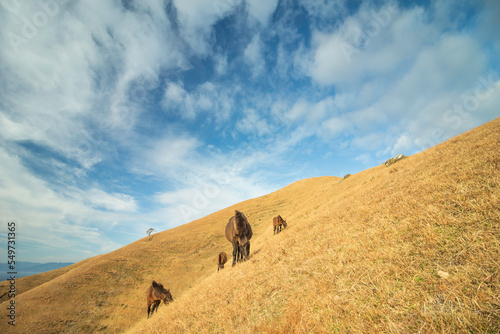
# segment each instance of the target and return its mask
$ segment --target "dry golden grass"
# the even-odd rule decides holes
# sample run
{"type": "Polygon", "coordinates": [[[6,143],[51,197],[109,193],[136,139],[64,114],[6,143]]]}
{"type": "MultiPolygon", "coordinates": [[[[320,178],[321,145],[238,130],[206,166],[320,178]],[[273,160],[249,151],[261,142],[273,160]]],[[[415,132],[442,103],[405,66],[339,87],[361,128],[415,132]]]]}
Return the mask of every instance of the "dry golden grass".
{"type": "MultiPolygon", "coordinates": [[[[324,177],[302,180],[269,195],[243,202],[188,224],[155,235],[150,242],[145,238],[111,253],[89,259],[67,272],[18,296],[17,327],[21,332],[98,332],[165,333],[192,332],[347,333],[387,332],[392,333],[460,333],[467,332],[498,333],[500,329],[500,264],[500,118],[421,153],[408,157],[388,167],[381,165],[343,179],[335,177],[324,177]],[[216,257],[221,250],[231,254],[231,246],[224,236],[224,227],[236,208],[244,212],[254,229],[250,261],[217,272],[216,257]],[[162,282],[173,294],[174,302],[167,306],[162,304],[152,319],[146,319],[145,291],[152,279],[162,282]],[[278,214],[287,220],[289,228],[273,236],[272,217],[278,214]],[[448,278],[439,277],[438,272],[448,272],[448,278]]],[[[0,332],[7,327],[3,321],[0,332]]]]}

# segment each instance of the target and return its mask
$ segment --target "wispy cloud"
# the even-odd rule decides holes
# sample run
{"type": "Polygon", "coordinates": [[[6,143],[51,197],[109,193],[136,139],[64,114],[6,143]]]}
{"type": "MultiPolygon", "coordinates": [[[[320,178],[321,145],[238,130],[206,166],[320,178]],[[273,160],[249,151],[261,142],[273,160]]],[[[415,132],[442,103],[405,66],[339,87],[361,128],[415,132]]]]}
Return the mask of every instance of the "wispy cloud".
{"type": "Polygon", "coordinates": [[[257,77],[261,75],[265,69],[265,63],[264,59],[262,55],[262,48],[260,38],[257,34],[247,46],[244,51],[244,56],[247,63],[252,67],[251,72],[254,77],[257,77]]]}

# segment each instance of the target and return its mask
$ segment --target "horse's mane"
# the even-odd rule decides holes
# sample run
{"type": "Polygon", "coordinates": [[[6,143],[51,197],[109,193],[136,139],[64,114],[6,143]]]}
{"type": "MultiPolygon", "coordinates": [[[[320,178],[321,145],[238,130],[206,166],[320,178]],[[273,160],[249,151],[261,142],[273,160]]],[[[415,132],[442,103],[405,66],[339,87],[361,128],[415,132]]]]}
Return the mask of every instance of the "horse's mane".
{"type": "Polygon", "coordinates": [[[239,234],[241,235],[241,234],[246,228],[246,218],[240,211],[236,210],[235,211],[235,222],[236,228],[239,234]]]}
{"type": "Polygon", "coordinates": [[[164,289],[163,285],[162,284],[158,284],[157,282],[153,280],[152,285],[154,290],[160,291],[164,289]]]}

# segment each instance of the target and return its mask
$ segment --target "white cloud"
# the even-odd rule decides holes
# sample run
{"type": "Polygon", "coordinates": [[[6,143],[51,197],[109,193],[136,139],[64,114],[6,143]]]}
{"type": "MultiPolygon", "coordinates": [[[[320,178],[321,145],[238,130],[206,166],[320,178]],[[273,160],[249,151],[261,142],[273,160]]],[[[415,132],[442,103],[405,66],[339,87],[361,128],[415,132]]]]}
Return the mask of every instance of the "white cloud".
{"type": "Polygon", "coordinates": [[[369,165],[372,164],[372,160],[369,154],[368,153],[364,153],[362,154],[357,156],[352,160],[358,161],[365,165],[369,165]]]}
{"type": "MultiPolygon", "coordinates": [[[[364,3],[356,14],[348,18],[332,32],[325,33],[318,30],[314,31],[312,54],[305,54],[307,61],[306,67],[311,78],[323,86],[333,85],[336,90],[335,100],[339,102],[341,97],[346,97],[339,109],[344,111],[341,117],[334,116],[333,120],[324,122],[320,133],[326,138],[328,133],[336,136],[342,127],[347,135],[356,136],[351,142],[353,147],[376,150],[377,154],[386,154],[388,146],[393,154],[399,149],[408,152],[432,146],[470,128],[472,124],[479,124],[478,117],[493,118],[493,113],[486,112],[488,101],[481,102],[466,119],[456,113],[445,113],[464,100],[461,96],[468,95],[491,65],[491,60],[481,45],[482,41],[465,30],[454,30],[458,18],[453,16],[448,3],[438,3],[433,7],[425,9],[417,6],[406,10],[392,10],[390,5],[378,9],[364,3]],[[386,135],[379,134],[380,128],[386,128],[386,135]],[[430,19],[435,14],[439,19],[430,19]]],[[[298,104],[291,115],[297,115],[306,111],[305,105],[298,104]]]]}
{"type": "Polygon", "coordinates": [[[381,106],[389,113],[393,115],[415,111],[432,99],[451,92],[460,92],[473,85],[478,78],[486,69],[486,60],[479,47],[469,36],[457,35],[443,35],[434,45],[423,48],[416,58],[415,62],[409,70],[384,97],[391,101],[381,102],[381,106]]]}
{"type": "Polygon", "coordinates": [[[313,55],[308,66],[310,76],[319,83],[323,85],[335,85],[352,88],[360,83],[379,76],[388,76],[392,78],[395,72],[410,61],[411,62],[422,46],[433,42],[438,34],[436,27],[429,23],[423,9],[418,7],[405,11],[400,11],[393,3],[378,9],[367,4],[361,6],[360,10],[353,16],[347,18],[335,31],[327,33],[316,30],[313,35],[313,55]]]}
{"type": "Polygon", "coordinates": [[[317,47],[314,54],[314,60],[310,66],[310,74],[315,80],[322,84],[331,84],[348,80],[352,73],[350,64],[352,60],[350,55],[352,54],[351,50],[357,52],[359,51],[346,43],[340,35],[334,34],[329,36],[321,33],[316,33],[314,36],[314,43],[317,47]]]}
{"type": "Polygon", "coordinates": [[[169,82],[167,85],[162,103],[164,109],[170,112],[174,112],[178,115],[186,119],[193,120],[202,113],[207,114],[210,118],[215,120],[219,124],[224,121],[227,121],[232,113],[233,105],[233,100],[232,95],[239,89],[236,87],[231,87],[229,90],[225,89],[221,89],[211,82],[206,82],[200,85],[192,92],[188,92],[178,83],[173,83],[169,82]]]}
{"type": "MultiPolygon", "coordinates": [[[[393,125],[398,129],[393,129],[395,141],[403,132],[407,132],[411,137],[411,142],[422,148],[433,146],[447,139],[451,136],[469,129],[471,123],[477,116],[469,113],[470,118],[460,122],[460,127],[452,126],[454,122],[449,123],[446,119],[454,116],[446,116],[449,109],[453,110],[454,106],[463,102],[462,96],[478,85],[479,81],[487,67],[487,61],[476,42],[468,36],[458,35],[445,35],[436,41],[434,45],[423,48],[416,58],[413,65],[400,80],[395,81],[393,87],[387,91],[373,106],[374,110],[383,111],[387,121],[394,119],[393,125]]],[[[474,114],[478,113],[485,106],[481,104],[475,108],[474,114]]],[[[409,151],[409,144],[407,140],[405,147],[409,151]]]]}
{"type": "Polygon", "coordinates": [[[306,9],[313,21],[314,25],[319,27],[323,26],[326,22],[330,21],[334,18],[338,18],[345,15],[347,12],[347,2],[343,0],[302,0],[301,5],[306,9]]]}
{"type": "Polygon", "coordinates": [[[371,107],[364,108],[347,113],[345,117],[349,119],[355,127],[357,132],[355,133],[360,134],[365,133],[371,131],[379,126],[383,125],[387,123],[389,119],[383,109],[371,107]]]}
{"type": "Polygon", "coordinates": [[[163,101],[162,103],[164,108],[168,110],[173,109],[177,110],[177,114],[182,117],[188,119],[194,119],[197,114],[197,108],[196,104],[195,97],[188,93],[184,89],[180,84],[176,83],[167,83],[167,85],[163,101]]]}
{"type": "MultiPolygon", "coordinates": [[[[36,245],[30,258],[48,259],[64,253],[67,260],[74,261],[115,249],[122,243],[124,234],[131,233],[134,240],[142,235],[132,233],[145,224],[158,221],[158,217],[149,216],[136,219],[141,213],[138,200],[129,194],[113,191],[107,192],[94,183],[89,189],[85,184],[86,173],[104,159],[108,159],[107,154],[116,155],[116,149],[128,146],[134,152],[140,151],[135,126],[149,92],[158,86],[160,70],[188,68],[169,30],[170,23],[166,17],[163,5],[160,1],[136,3],[134,11],[125,11],[119,3],[87,1],[73,3],[63,8],[25,44],[20,45],[18,52],[5,43],[0,48],[2,61],[0,91],[2,106],[0,117],[2,161],[0,200],[3,216],[18,221],[25,241],[36,245]],[[6,153],[5,147],[19,141],[33,142],[61,156],[64,161],[48,158],[41,162],[50,165],[49,172],[57,176],[57,184],[41,180],[25,167],[21,158],[6,153]],[[118,226],[125,227],[128,232],[121,233],[114,229],[118,226]],[[37,250],[52,248],[52,254],[37,250]],[[73,160],[79,163],[78,167],[71,166],[73,160]],[[120,244],[112,241],[115,237],[120,240],[120,244]]],[[[157,143],[166,147],[162,152],[164,157],[151,156],[156,173],[172,166],[179,168],[185,159],[184,150],[193,151],[197,142],[182,138],[174,143],[157,143]]],[[[5,31],[22,34],[22,21],[16,18],[40,12],[37,2],[20,2],[19,11],[2,19],[5,31]]],[[[22,158],[37,159],[25,151],[22,158]]]]}
{"type": "Polygon", "coordinates": [[[247,0],[248,11],[251,16],[256,18],[263,26],[266,26],[269,19],[275,10],[279,0],[247,0]]]}
{"type": "Polygon", "coordinates": [[[346,134],[350,132],[351,126],[350,122],[344,118],[337,117],[335,118],[331,118],[326,121],[322,123],[322,128],[321,126],[320,132],[324,137],[329,138],[334,138],[339,136],[342,134],[346,134]]]}
{"type": "Polygon", "coordinates": [[[250,108],[244,110],[244,118],[238,121],[236,125],[237,130],[245,134],[252,134],[261,137],[269,135],[272,131],[271,127],[266,119],[261,117],[256,110],[250,108]]]}
{"type": "Polygon", "coordinates": [[[306,115],[308,111],[309,105],[309,104],[306,100],[302,99],[299,99],[286,114],[287,118],[293,121],[300,119],[306,115]]]}
{"type": "Polygon", "coordinates": [[[414,144],[408,134],[402,134],[396,141],[391,151],[391,155],[404,154],[409,155],[408,151],[414,147],[414,144]]]}
{"type": "Polygon", "coordinates": [[[194,52],[199,55],[206,54],[211,52],[212,26],[216,21],[224,17],[236,8],[240,2],[239,0],[217,0],[213,1],[197,0],[174,0],[174,4],[177,10],[177,17],[180,27],[181,36],[189,45],[194,52]]]}
{"type": "Polygon", "coordinates": [[[89,151],[80,147],[88,141],[88,123],[107,123],[107,135],[123,136],[124,131],[132,131],[146,94],[158,83],[157,68],[185,68],[185,62],[174,46],[176,42],[168,38],[169,23],[159,2],[140,3],[134,12],[124,11],[120,4],[106,3],[95,1],[80,2],[59,6],[57,13],[50,17],[46,24],[29,35],[21,17],[40,17],[45,13],[38,2],[20,2],[18,11],[5,16],[4,31],[20,36],[30,36],[26,44],[20,44],[18,52],[8,44],[0,48],[3,61],[14,66],[4,66],[0,69],[3,80],[0,84],[0,97],[3,103],[3,126],[7,124],[18,129],[11,140],[29,140],[45,145],[89,168],[103,159],[103,155],[96,149],[89,151]]]}
{"type": "Polygon", "coordinates": [[[173,83],[168,83],[167,86],[165,94],[165,98],[167,99],[167,102],[172,102],[178,104],[182,102],[187,94],[183,87],[182,88],[179,84],[173,83]]]}
{"type": "Polygon", "coordinates": [[[227,73],[228,67],[228,60],[227,55],[216,55],[214,56],[215,60],[215,70],[218,75],[223,75],[227,73]]]}
{"type": "Polygon", "coordinates": [[[201,144],[199,140],[194,137],[183,135],[177,135],[169,134],[160,139],[146,139],[139,145],[131,147],[133,154],[132,166],[131,167],[135,172],[148,175],[154,175],[163,179],[171,177],[175,180],[178,176],[182,175],[193,168],[196,168],[198,155],[196,151],[201,144]]]}
{"type": "Polygon", "coordinates": [[[352,143],[352,149],[360,149],[364,151],[369,151],[374,152],[380,149],[380,147],[387,147],[387,135],[379,132],[373,132],[362,135],[353,138],[352,143]]]}
{"type": "Polygon", "coordinates": [[[500,23],[498,19],[500,16],[500,2],[493,0],[485,0],[483,2],[484,6],[482,11],[479,14],[478,22],[479,24],[478,34],[481,40],[485,40],[489,41],[495,47],[496,53],[500,52],[500,39],[497,38],[498,32],[500,29],[500,23]]]}
{"type": "Polygon", "coordinates": [[[285,115],[287,119],[288,119],[294,122],[301,122],[305,121],[308,123],[313,124],[317,126],[318,122],[322,120],[327,116],[333,115],[338,111],[335,100],[331,97],[327,97],[315,103],[311,103],[303,99],[299,99],[285,115]]]}
{"type": "MultiPolygon", "coordinates": [[[[2,203],[2,216],[6,219],[16,222],[24,243],[30,243],[35,247],[25,250],[21,250],[22,257],[28,259],[35,259],[39,261],[48,261],[50,257],[59,256],[58,260],[62,262],[61,257],[68,261],[74,261],[116,248],[119,246],[105,236],[98,226],[99,222],[111,218],[107,214],[93,209],[85,205],[82,197],[92,198],[92,193],[85,194],[81,191],[72,192],[70,188],[66,196],[59,194],[50,188],[46,182],[36,177],[24,167],[18,157],[0,148],[0,158],[2,162],[0,166],[0,203],[2,203]],[[94,249],[92,253],[86,253],[89,244],[94,249]],[[52,249],[51,253],[45,252],[48,248],[52,249]],[[40,253],[35,255],[34,251],[40,253]]],[[[115,196],[105,194],[104,192],[95,190],[102,196],[112,200],[115,196]]]]}
{"type": "Polygon", "coordinates": [[[259,35],[255,35],[252,40],[247,46],[244,51],[245,60],[252,66],[251,74],[254,78],[259,76],[264,73],[265,67],[265,62],[262,53],[262,44],[259,35]]]}
{"type": "Polygon", "coordinates": [[[293,64],[293,57],[292,59],[293,54],[291,55],[285,51],[284,47],[280,44],[278,47],[277,56],[276,66],[275,69],[278,75],[284,79],[287,79],[290,68],[293,64]]]}
{"type": "Polygon", "coordinates": [[[162,204],[163,208],[154,214],[157,216],[164,216],[169,217],[168,226],[172,227],[187,223],[191,221],[205,216],[216,211],[245,200],[249,198],[253,198],[261,196],[276,190],[272,185],[266,184],[259,182],[258,177],[244,177],[237,172],[233,171],[224,173],[222,183],[217,182],[217,178],[214,179],[209,177],[205,180],[188,184],[178,190],[156,194],[155,201],[162,204]]]}
{"type": "MultiPolygon", "coordinates": [[[[4,66],[0,69],[3,80],[0,86],[0,96],[3,102],[3,124],[15,125],[16,130],[15,137],[9,138],[15,140],[32,140],[54,148],[81,162],[88,160],[89,156],[80,156],[78,150],[75,150],[77,136],[81,133],[81,119],[90,108],[94,98],[92,90],[92,78],[87,64],[96,60],[96,52],[88,42],[90,36],[83,34],[83,26],[76,25],[66,28],[67,19],[61,12],[35,34],[18,52],[7,46],[1,48],[1,56],[5,64],[16,64],[16,66],[4,66]],[[57,39],[51,33],[57,28],[65,32],[57,39]],[[79,35],[78,39],[71,39],[70,35],[79,35]]],[[[6,24],[5,29],[18,33],[19,26],[15,20],[6,24]]],[[[23,13],[32,11],[28,4],[23,3],[23,13]]]]}
{"type": "Polygon", "coordinates": [[[127,212],[133,212],[137,211],[138,207],[136,200],[130,195],[117,193],[109,194],[99,189],[94,188],[85,192],[85,200],[89,202],[91,206],[97,209],[101,209],[102,208],[110,211],[127,212]]]}

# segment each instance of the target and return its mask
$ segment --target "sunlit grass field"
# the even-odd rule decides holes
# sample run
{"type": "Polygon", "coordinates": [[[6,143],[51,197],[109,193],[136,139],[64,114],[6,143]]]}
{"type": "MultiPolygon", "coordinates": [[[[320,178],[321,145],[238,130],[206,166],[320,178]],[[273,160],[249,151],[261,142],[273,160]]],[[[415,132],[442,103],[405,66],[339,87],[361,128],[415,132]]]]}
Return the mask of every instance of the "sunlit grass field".
{"type": "MultiPolygon", "coordinates": [[[[326,176],[299,181],[268,195],[246,201],[185,225],[144,238],[111,253],[88,259],[57,275],[51,272],[19,279],[18,289],[24,291],[17,298],[17,331],[34,333],[79,332],[178,333],[182,332],[255,333],[372,333],[499,333],[500,326],[500,118],[489,123],[418,154],[407,157],[388,167],[383,164],[346,178],[326,176]],[[231,255],[232,247],[224,235],[224,227],[236,208],[247,216],[254,232],[249,261],[232,266],[230,257],[225,269],[217,273],[217,256],[222,250],[231,255]],[[161,304],[157,313],[147,320],[145,292],[153,279],[161,283],[172,292],[174,302],[168,305],[161,304]],[[272,218],[279,214],[287,220],[288,228],[273,236],[272,218]]],[[[2,321],[0,331],[4,332],[8,323],[2,321]]],[[[3,282],[0,292],[6,290],[3,282]]]]}

